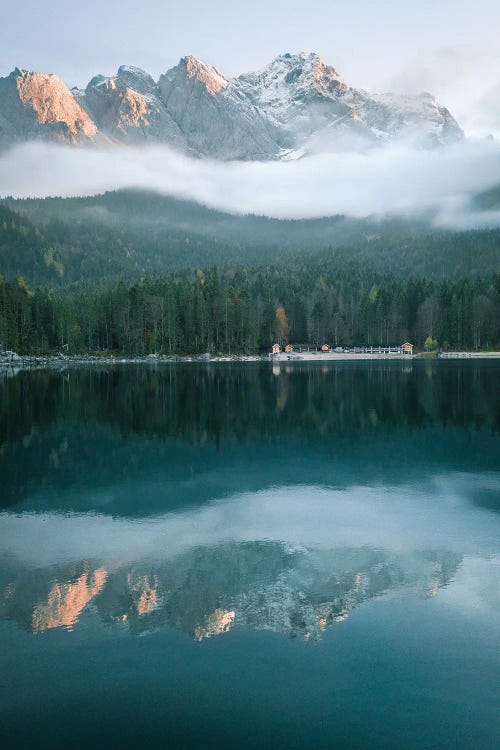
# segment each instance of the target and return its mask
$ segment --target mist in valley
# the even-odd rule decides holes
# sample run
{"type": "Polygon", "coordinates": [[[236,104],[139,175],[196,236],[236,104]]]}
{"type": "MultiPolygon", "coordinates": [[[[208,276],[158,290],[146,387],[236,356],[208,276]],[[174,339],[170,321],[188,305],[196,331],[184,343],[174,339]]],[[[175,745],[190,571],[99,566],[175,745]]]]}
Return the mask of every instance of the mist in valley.
{"type": "MultiPolygon", "coordinates": [[[[265,162],[225,162],[191,158],[166,147],[95,149],[74,148],[35,142],[13,148],[0,156],[0,197],[90,196],[108,191],[128,188],[154,191],[167,196],[197,202],[207,207],[232,214],[252,214],[282,219],[308,219],[340,215],[356,218],[379,217],[425,218],[435,226],[456,229],[471,229],[500,226],[500,206],[478,207],[475,196],[494,187],[500,182],[500,146],[492,138],[476,141],[466,141],[438,149],[420,149],[403,143],[366,151],[318,152],[297,159],[265,162]]],[[[101,212],[97,219],[106,220],[106,214],[101,212]]]]}

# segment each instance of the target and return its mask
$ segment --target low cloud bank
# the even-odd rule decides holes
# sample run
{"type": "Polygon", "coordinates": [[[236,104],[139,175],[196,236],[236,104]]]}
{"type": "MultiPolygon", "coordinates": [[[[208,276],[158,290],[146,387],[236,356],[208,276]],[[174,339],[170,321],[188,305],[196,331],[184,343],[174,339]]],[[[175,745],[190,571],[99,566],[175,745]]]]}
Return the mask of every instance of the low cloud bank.
{"type": "Polygon", "coordinates": [[[341,214],[357,217],[392,214],[410,216],[432,211],[436,224],[459,228],[500,226],[500,211],[478,212],[472,208],[471,200],[473,196],[500,183],[500,146],[494,141],[463,142],[443,149],[419,150],[400,144],[361,153],[350,152],[319,154],[293,161],[275,162],[218,162],[189,158],[166,147],[120,148],[105,150],[76,148],[37,143],[26,144],[3,153],[0,158],[0,196],[31,197],[92,195],[103,191],[124,188],[148,189],[181,198],[195,200],[210,207],[234,213],[254,213],[279,218],[311,218],[341,214]]]}

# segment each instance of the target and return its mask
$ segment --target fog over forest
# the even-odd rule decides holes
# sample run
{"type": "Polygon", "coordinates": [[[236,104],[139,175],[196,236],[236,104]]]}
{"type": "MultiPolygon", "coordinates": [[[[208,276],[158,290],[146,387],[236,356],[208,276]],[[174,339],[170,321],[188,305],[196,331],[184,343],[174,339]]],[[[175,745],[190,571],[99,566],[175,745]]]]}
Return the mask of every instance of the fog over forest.
{"type": "Polygon", "coordinates": [[[259,162],[222,162],[190,158],[165,147],[90,150],[37,143],[26,144],[5,152],[0,158],[0,196],[31,197],[92,195],[103,191],[124,188],[151,189],[167,195],[194,200],[210,207],[233,213],[249,213],[279,218],[313,218],[340,214],[355,217],[393,215],[410,217],[430,212],[437,226],[462,229],[500,226],[500,210],[478,212],[473,203],[474,196],[497,185],[500,180],[500,145],[491,140],[467,141],[439,149],[419,149],[401,144],[366,151],[319,153],[289,161],[259,162]]]}

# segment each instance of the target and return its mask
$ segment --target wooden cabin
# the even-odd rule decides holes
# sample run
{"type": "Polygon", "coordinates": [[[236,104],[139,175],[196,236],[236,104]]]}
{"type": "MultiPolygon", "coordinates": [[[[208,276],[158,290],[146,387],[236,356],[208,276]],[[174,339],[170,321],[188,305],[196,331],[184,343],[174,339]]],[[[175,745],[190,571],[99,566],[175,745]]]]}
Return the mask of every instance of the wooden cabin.
{"type": "Polygon", "coordinates": [[[408,342],[407,342],[403,344],[402,349],[403,354],[412,356],[413,345],[408,342]]]}
{"type": "Polygon", "coordinates": [[[276,343],[272,345],[272,354],[275,355],[280,353],[281,352],[281,348],[279,344],[276,343]]]}
{"type": "Polygon", "coordinates": [[[329,345],[325,344],[324,343],[321,347],[321,352],[326,353],[330,352],[330,348],[329,345]]]}
{"type": "Polygon", "coordinates": [[[294,349],[293,345],[289,344],[288,343],[285,347],[284,351],[288,354],[293,352],[294,350],[294,349]]]}

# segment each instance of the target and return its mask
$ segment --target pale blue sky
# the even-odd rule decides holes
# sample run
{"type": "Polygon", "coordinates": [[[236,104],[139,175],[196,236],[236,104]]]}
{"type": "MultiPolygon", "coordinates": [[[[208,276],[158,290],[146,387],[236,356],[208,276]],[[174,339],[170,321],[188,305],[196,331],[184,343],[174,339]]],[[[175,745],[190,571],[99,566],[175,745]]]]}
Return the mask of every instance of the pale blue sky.
{"type": "Polygon", "coordinates": [[[420,0],[416,3],[394,0],[304,1],[284,0],[254,0],[244,3],[228,0],[191,0],[184,2],[149,0],[78,0],[24,0],[18,3],[1,0],[0,41],[0,75],[6,75],[16,66],[57,73],[70,85],[84,85],[96,73],[113,74],[119,65],[125,63],[145,68],[155,77],[177,63],[181,55],[192,54],[218,67],[228,76],[260,68],[281,52],[315,51],[336,68],[350,84],[374,90],[393,88],[430,89],[451,107],[459,107],[460,97],[487,97],[496,99],[495,90],[500,84],[500,57],[497,51],[500,22],[500,3],[496,0],[420,0]]]}
{"type": "Polygon", "coordinates": [[[9,72],[15,65],[58,72],[71,83],[83,84],[95,72],[112,73],[122,63],[134,64],[147,69],[155,76],[174,65],[182,55],[190,53],[216,65],[229,75],[260,67],[282,51],[316,51],[358,85],[384,79],[416,58],[426,57],[442,47],[472,46],[494,52],[500,25],[500,4],[495,0],[477,0],[473,3],[457,0],[421,0],[417,3],[399,2],[395,0],[368,0],[297,2],[286,0],[255,0],[243,3],[229,0],[193,0],[177,2],[150,0],[92,0],[73,2],[65,0],[24,0],[18,3],[0,0],[2,21],[0,26],[1,74],[9,72]]]}

